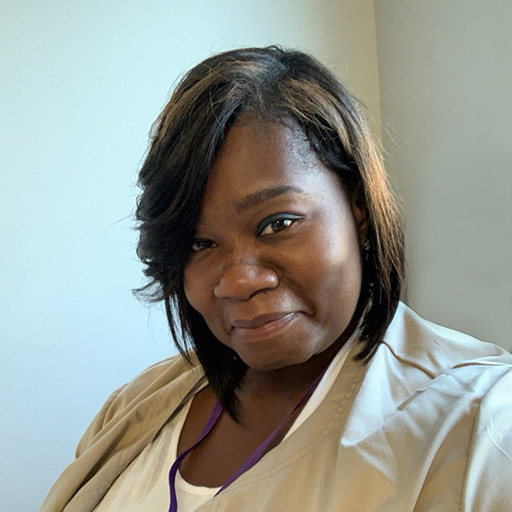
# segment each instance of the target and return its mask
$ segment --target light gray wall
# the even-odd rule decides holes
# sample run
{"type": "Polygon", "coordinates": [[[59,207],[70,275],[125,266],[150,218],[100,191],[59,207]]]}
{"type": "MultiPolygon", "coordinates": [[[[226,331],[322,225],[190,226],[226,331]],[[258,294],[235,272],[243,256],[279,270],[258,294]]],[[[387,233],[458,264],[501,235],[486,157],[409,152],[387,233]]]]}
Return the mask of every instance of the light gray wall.
{"type": "Polygon", "coordinates": [[[512,170],[512,2],[508,0],[375,0],[381,103],[387,168],[396,177],[395,184],[404,198],[408,256],[409,261],[408,302],[425,317],[511,349],[512,338],[512,170]]]}
{"type": "Polygon", "coordinates": [[[137,191],[133,184],[146,145],[147,133],[177,76],[211,53],[238,46],[277,43],[309,50],[334,69],[367,105],[372,119],[380,117],[373,4],[371,0],[208,1],[123,1],[9,0],[2,2],[0,17],[0,123],[1,257],[0,404],[0,507],[4,512],[36,510],[48,488],[73,455],[79,436],[110,392],[150,364],[174,352],[159,308],[151,313],[132,297],[130,290],[143,282],[134,251],[136,242],[131,216],[137,191]]]}

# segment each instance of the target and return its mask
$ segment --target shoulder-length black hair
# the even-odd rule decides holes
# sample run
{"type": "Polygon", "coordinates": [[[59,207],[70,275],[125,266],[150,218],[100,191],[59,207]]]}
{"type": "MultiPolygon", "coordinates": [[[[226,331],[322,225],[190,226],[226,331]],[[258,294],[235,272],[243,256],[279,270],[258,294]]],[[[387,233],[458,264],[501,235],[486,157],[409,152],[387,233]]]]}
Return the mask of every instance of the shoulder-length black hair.
{"type": "Polygon", "coordinates": [[[226,347],[213,336],[202,317],[187,301],[183,285],[183,269],[189,255],[203,193],[211,167],[229,129],[242,113],[272,121],[291,121],[302,129],[312,147],[326,167],[337,173],[349,194],[357,194],[366,209],[367,221],[366,239],[361,242],[363,275],[360,303],[368,304],[355,310],[361,317],[359,359],[368,361],[376,350],[397,308],[404,274],[403,234],[395,202],[377,147],[356,101],[334,75],[314,58],[302,52],[272,46],[263,48],[247,48],[228,51],[208,58],[190,70],[179,83],[152,128],[150,145],[139,175],[138,185],[141,189],[136,211],[140,237],[137,252],[145,267],[144,271],[150,282],[137,292],[152,301],[163,300],[174,342],[182,355],[189,360],[188,348],[191,343],[205,372],[207,379],[226,410],[237,420],[237,401],[235,392],[247,368],[234,351],[226,347]]]}

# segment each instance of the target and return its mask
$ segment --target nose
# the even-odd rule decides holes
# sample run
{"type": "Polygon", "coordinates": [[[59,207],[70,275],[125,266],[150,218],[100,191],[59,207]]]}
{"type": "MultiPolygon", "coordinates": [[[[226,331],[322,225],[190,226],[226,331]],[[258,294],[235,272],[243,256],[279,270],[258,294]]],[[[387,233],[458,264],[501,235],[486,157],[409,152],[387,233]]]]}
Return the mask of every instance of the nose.
{"type": "Polygon", "coordinates": [[[250,262],[238,261],[224,267],[217,283],[214,288],[214,294],[217,298],[243,301],[248,299],[258,292],[275,289],[278,285],[278,275],[274,270],[257,262],[250,262]]]}

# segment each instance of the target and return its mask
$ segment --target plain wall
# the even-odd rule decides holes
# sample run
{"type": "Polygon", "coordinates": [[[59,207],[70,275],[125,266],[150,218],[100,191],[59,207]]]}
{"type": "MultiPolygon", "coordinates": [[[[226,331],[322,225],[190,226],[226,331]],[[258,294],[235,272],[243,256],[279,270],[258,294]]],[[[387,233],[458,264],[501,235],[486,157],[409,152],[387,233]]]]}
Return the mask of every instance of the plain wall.
{"type": "Polygon", "coordinates": [[[375,0],[375,7],[384,146],[386,151],[386,167],[395,177],[395,184],[403,198],[409,268],[407,301],[422,316],[512,349],[512,337],[512,175],[512,2],[508,0],[375,0]]]}
{"type": "Polygon", "coordinates": [[[377,133],[380,114],[377,60],[373,2],[368,0],[297,0],[248,2],[234,1],[127,1],[3,0],[0,17],[0,117],[1,257],[0,411],[0,509],[7,512],[36,510],[53,481],[70,461],[81,434],[110,392],[152,363],[174,353],[160,307],[149,310],[132,296],[131,289],[143,285],[142,268],[135,258],[136,235],[132,218],[136,194],[136,174],[145,150],[149,128],[168,97],[169,88],[179,75],[210,54],[239,46],[278,43],[310,51],[340,75],[368,107],[367,113],[377,133]]]}

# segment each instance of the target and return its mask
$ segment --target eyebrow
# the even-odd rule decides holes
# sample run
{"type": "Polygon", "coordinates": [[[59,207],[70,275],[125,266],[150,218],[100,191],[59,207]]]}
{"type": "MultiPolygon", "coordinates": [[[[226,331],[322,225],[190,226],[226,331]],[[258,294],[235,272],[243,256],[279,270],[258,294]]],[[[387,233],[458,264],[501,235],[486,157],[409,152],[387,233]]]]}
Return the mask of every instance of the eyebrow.
{"type": "Polygon", "coordinates": [[[295,193],[304,194],[303,190],[297,187],[289,185],[281,185],[283,186],[278,186],[266,188],[248,195],[237,202],[235,206],[237,213],[241,213],[251,207],[257,204],[271,199],[287,193],[295,193]]]}

